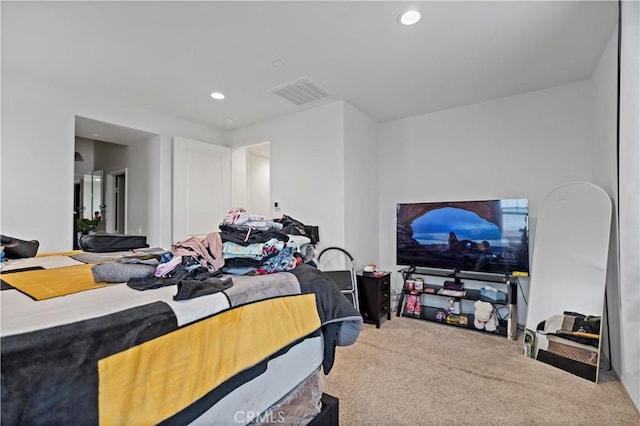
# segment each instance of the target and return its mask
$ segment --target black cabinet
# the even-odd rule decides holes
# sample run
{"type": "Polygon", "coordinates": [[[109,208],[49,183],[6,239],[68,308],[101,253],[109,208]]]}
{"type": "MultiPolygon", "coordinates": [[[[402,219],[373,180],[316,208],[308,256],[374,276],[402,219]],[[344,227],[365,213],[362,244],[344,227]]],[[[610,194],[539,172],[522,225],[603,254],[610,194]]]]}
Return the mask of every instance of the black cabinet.
{"type": "Polygon", "coordinates": [[[376,324],[376,328],[380,328],[381,321],[386,317],[387,321],[391,319],[390,300],[390,287],[391,273],[381,273],[359,272],[357,276],[358,294],[360,311],[364,322],[376,324]]]}
{"type": "Polygon", "coordinates": [[[417,318],[470,329],[480,331],[474,327],[474,316],[472,308],[465,311],[464,307],[469,305],[464,301],[484,301],[490,303],[496,307],[495,312],[506,312],[498,317],[497,329],[492,333],[501,335],[511,340],[517,340],[517,277],[508,275],[457,271],[437,270],[425,268],[407,268],[400,271],[403,276],[404,283],[396,314],[398,316],[417,318]],[[470,281],[496,283],[500,288],[498,292],[485,292],[480,289],[462,287],[462,279],[470,281]],[[421,279],[420,286],[416,289],[414,285],[407,285],[415,282],[416,276],[446,277],[455,281],[447,281],[452,284],[448,289],[445,285],[428,283],[421,279]],[[442,299],[453,302],[450,310],[443,306],[442,299]],[[439,298],[440,302],[436,303],[439,298]]]}

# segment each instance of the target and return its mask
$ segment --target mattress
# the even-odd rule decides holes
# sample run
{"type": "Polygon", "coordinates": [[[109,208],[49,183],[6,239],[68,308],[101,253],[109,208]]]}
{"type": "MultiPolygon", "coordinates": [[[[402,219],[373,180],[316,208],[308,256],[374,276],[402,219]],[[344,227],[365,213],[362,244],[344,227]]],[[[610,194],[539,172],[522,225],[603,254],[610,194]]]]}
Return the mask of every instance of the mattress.
{"type": "MultiPolygon", "coordinates": [[[[268,409],[283,399],[302,382],[317,371],[322,362],[323,343],[321,337],[315,337],[307,339],[293,347],[286,353],[269,361],[266,371],[254,379],[234,389],[203,414],[190,423],[194,425],[209,426],[213,424],[221,426],[249,423],[255,420],[265,420],[283,418],[286,424],[293,424],[296,419],[291,419],[289,415],[283,414],[276,408],[273,413],[266,415],[268,409]]],[[[316,389],[314,393],[318,403],[322,393],[322,389],[316,389]]]]}
{"type": "Polygon", "coordinates": [[[184,301],[174,301],[175,285],[140,292],[120,283],[36,301],[22,292],[3,285],[0,297],[2,308],[1,336],[2,366],[2,424],[28,423],[33,424],[238,424],[239,417],[249,419],[273,406],[321,366],[325,374],[330,372],[336,347],[355,343],[363,320],[331,281],[314,268],[302,265],[293,271],[254,277],[233,277],[233,286],[224,291],[184,301]]]}

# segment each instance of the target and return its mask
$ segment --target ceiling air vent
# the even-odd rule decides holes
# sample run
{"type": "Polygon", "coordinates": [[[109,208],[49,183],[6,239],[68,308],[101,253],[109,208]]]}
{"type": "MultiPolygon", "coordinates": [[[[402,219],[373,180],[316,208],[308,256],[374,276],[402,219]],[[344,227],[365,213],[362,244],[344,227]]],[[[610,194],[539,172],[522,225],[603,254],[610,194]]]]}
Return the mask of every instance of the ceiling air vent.
{"type": "Polygon", "coordinates": [[[307,77],[302,77],[297,79],[269,89],[269,92],[281,97],[286,100],[298,105],[303,105],[329,97],[328,92],[316,83],[307,77]]]}

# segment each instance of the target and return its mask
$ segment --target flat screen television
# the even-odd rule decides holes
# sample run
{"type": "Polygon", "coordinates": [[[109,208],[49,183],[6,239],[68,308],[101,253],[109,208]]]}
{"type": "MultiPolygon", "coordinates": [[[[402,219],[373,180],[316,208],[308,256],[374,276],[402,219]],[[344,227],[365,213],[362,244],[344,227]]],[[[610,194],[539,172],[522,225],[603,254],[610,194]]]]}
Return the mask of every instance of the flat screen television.
{"type": "Polygon", "coordinates": [[[501,199],[496,200],[441,202],[403,203],[397,205],[397,264],[414,267],[422,267],[514,275],[528,275],[529,270],[528,239],[528,199],[501,199]]]}

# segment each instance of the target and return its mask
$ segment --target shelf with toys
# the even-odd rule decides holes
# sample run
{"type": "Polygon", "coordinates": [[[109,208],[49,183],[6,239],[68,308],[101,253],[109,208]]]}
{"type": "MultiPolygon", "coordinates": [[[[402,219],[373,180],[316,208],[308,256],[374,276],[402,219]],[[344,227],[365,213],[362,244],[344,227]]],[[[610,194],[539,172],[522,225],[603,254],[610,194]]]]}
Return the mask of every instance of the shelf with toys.
{"type": "Polygon", "coordinates": [[[397,309],[396,315],[436,322],[502,336],[512,340],[517,339],[517,277],[511,275],[478,273],[471,272],[409,267],[400,270],[404,283],[397,309]],[[422,276],[445,278],[441,284],[425,283],[422,276]],[[499,290],[485,283],[498,284],[499,290]]]}

